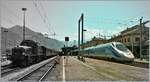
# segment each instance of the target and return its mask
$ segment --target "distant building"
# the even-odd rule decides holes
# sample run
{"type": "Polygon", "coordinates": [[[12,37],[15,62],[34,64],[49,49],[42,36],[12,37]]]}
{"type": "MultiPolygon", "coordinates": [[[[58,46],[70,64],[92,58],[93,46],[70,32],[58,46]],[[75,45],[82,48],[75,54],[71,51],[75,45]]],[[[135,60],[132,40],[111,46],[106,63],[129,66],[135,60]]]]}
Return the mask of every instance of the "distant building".
{"type": "MultiPolygon", "coordinates": [[[[119,33],[121,34],[117,36],[110,39],[109,38],[109,42],[114,41],[121,42],[125,44],[126,46],[130,46],[134,44],[134,46],[139,46],[140,38],[140,34],[141,28],[140,30],[140,25],[136,25],[130,28],[127,28],[127,29],[119,33]]],[[[143,38],[142,36],[143,45],[146,45],[144,43],[149,40],[149,29],[147,26],[146,28],[144,24],[142,30],[142,34],[143,38]]]]}
{"type": "MultiPolygon", "coordinates": [[[[114,37],[108,40],[108,42],[113,42],[113,41],[117,42],[121,42],[127,46],[134,54],[136,57],[140,57],[139,56],[140,51],[139,53],[140,50],[140,32],[141,30],[140,25],[136,25],[130,28],[126,28],[128,29],[122,31],[121,33],[120,31],[120,35],[114,37]]],[[[141,37],[142,41],[142,54],[145,55],[149,55],[149,27],[147,27],[144,25],[148,22],[144,22],[142,25],[142,39],[141,37]]]]}
{"type": "Polygon", "coordinates": [[[83,43],[85,49],[87,47],[95,46],[99,44],[102,44],[106,43],[107,40],[106,39],[93,37],[93,39],[92,40],[87,42],[84,44],[83,43]]]}

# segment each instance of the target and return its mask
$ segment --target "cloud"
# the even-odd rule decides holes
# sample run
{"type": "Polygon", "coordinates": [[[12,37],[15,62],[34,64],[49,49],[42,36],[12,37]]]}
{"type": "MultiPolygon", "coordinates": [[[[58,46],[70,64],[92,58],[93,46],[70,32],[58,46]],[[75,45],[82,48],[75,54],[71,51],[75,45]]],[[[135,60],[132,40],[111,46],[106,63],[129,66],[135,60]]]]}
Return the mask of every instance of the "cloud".
{"type": "Polygon", "coordinates": [[[120,32],[126,28],[123,27],[115,27],[117,28],[108,29],[110,30],[106,29],[108,30],[104,29],[100,29],[92,28],[93,29],[89,28],[85,29],[87,30],[85,33],[85,39],[87,40],[91,40],[91,38],[95,37],[93,36],[104,38],[102,37],[106,36],[106,38],[110,38],[111,36],[120,34],[120,32]]]}
{"type": "Polygon", "coordinates": [[[93,29],[89,28],[87,29],[85,30],[87,30],[85,34],[85,39],[86,41],[91,40],[94,36],[97,37],[103,37],[101,36],[106,35],[106,33],[104,29],[97,29],[93,28],[95,29],[91,28],[93,29]]]}

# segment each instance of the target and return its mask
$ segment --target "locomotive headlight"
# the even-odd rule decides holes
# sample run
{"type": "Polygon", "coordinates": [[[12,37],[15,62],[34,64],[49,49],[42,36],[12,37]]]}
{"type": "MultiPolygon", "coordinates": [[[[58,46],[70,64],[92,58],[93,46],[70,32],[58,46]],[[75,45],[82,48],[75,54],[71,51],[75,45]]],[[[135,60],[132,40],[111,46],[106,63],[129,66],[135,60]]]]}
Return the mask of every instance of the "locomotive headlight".
{"type": "Polygon", "coordinates": [[[26,57],[26,55],[23,51],[22,55],[25,55],[26,57]]]}

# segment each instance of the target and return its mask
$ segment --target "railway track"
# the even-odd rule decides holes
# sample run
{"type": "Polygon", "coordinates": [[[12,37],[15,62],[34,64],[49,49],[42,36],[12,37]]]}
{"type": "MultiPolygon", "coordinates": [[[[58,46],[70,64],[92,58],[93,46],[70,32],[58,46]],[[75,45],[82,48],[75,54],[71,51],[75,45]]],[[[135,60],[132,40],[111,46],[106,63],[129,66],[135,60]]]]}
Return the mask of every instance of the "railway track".
{"type": "Polygon", "coordinates": [[[107,59],[99,58],[91,57],[87,57],[90,58],[97,59],[98,60],[102,60],[110,62],[114,62],[122,64],[124,64],[137,67],[145,68],[149,68],[149,63],[139,62],[135,62],[137,61],[127,63],[123,62],[119,62],[112,59],[107,59]]]}
{"type": "Polygon", "coordinates": [[[10,68],[13,66],[10,64],[2,66],[1,67],[1,77],[3,77],[11,73],[17,69],[13,68],[10,68]]]}
{"type": "Polygon", "coordinates": [[[5,68],[7,69],[2,69],[1,72],[1,77],[3,77],[7,75],[15,72],[21,69],[19,68],[5,68]]]}
{"type": "Polygon", "coordinates": [[[8,64],[8,65],[1,66],[1,71],[12,67],[12,64],[8,64]]]}
{"type": "Polygon", "coordinates": [[[23,81],[28,80],[39,81],[43,81],[44,79],[47,75],[48,74],[49,74],[58,62],[56,62],[60,59],[56,57],[56,58],[46,64],[45,64],[42,66],[28,73],[27,73],[19,78],[15,80],[18,81],[23,81]]]}
{"type": "Polygon", "coordinates": [[[149,68],[149,63],[137,62],[134,62],[130,63],[124,63],[127,65],[138,67],[145,68],[149,68]]]}

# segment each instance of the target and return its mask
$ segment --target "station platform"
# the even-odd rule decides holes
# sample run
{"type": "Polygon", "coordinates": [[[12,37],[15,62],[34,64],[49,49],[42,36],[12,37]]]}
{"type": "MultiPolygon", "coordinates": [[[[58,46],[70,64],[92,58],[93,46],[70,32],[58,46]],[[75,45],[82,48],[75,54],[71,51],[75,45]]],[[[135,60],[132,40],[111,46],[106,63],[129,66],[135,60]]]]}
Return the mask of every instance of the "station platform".
{"type": "Polygon", "coordinates": [[[134,59],[134,62],[139,62],[144,63],[148,63],[150,62],[144,59],[143,60],[139,59],[135,58],[137,59],[134,59]]]}
{"type": "Polygon", "coordinates": [[[65,80],[68,81],[148,81],[149,79],[149,69],[145,68],[136,67],[127,65],[121,64],[114,62],[109,62],[104,60],[100,60],[89,58],[85,58],[85,62],[78,60],[76,56],[71,56],[63,58],[64,63],[65,75],[65,80]]]}
{"type": "MultiPolygon", "coordinates": [[[[56,66],[54,70],[52,70],[50,74],[49,73],[45,81],[64,81],[62,82],[69,81],[144,81],[148,82],[149,80],[149,70],[148,68],[144,68],[138,67],[122,64],[116,62],[112,62],[104,60],[100,60],[89,58],[85,58],[85,62],[83,62],[77,59],[77,56],[61,56],[60,61],[60,63],[56,66]]],[[[37,64],[36,64],[27,68],[22,69],[22,70],[12,74],[6,76],[1,79],[7,79],[10,81],[16,81],[14,80],[20,77],[26,73],[27,73],[35,69],[36,69],[46,63],[52,60],[53,59],[49,59],[37,64]]]]}

